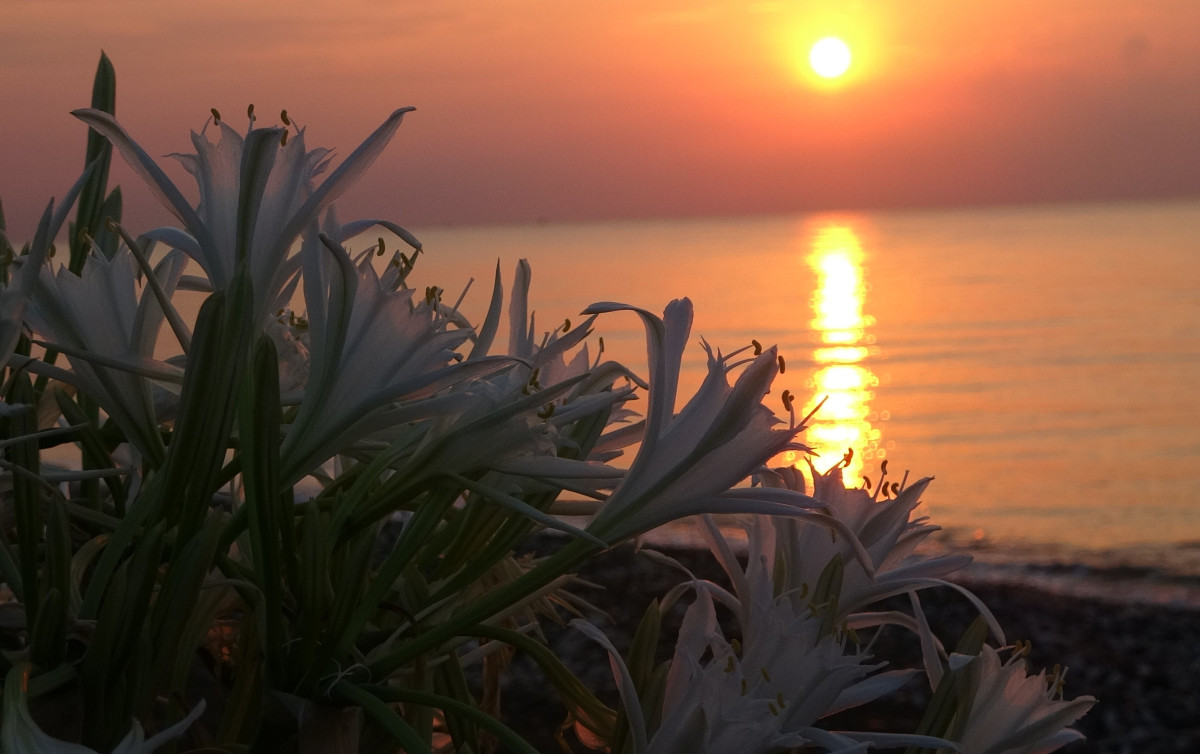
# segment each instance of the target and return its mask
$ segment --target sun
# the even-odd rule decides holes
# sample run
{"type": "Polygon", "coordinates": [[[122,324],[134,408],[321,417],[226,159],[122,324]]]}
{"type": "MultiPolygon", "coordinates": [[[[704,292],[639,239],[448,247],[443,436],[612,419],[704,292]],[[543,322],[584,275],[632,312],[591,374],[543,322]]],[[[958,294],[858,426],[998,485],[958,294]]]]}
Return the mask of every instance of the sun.
{"type": "Polygon", "coordinates": [[[846,73],[850,66],[852,57],[849,46],[842,40],[836,37],[826,37],[817,41],[812,47],[809,54],[809,63],[816,74],[827,79],[835,79],[846,73]]]}

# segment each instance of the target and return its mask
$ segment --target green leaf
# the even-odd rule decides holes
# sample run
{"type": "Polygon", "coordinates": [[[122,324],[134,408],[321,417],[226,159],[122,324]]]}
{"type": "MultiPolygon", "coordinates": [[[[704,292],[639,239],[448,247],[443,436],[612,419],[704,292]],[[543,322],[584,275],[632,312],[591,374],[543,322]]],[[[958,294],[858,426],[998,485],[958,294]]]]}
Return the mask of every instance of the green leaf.
{"type": "Polygon", "coordinates": [[[350,683],[342,682],[335,685],[331,690],[334,696],[360,707],[403,747],[407,754],[431,754],[431,748],[404,719],[376,695],[350,683]]]}
{"type": "Polygon", "coordinates": [[[838,604],[841,593],[844,575],[844,563],[841,553],[835,555],[822,571],[813,592],[811,603],[821,619],[820,634],[825,637],[833,632],[834,622],[838,614],[838,604]]]}
{"type": "MultiPolygon", "coordinates": [[[[80,193],[76,221],[71,228],[69,269],[76,274],[81,273],[90,247],[85,235],[95,238],[105,227],[106,208],[111,213],[115,208],[116,214],[106,215],[119,222],[120,216],[120,201],[118,196],[115,206],[105,201],[111,159],[112,145],[96,131],[89,129],[85,165],[96,165],[80,193]]],[[[94,78],[91,107],[114,115],[116,91],[115,71],[108,57],[102,52],[94,78]]]]}
{"type": "MultiPolygon", "coordinates": [[[[361,692],[369,696],[375,695],[385,701],[403,703],[407,705],[417,705],[443,710],[448,713],[462,716],[496,736],[506,750],[523,754],[538,754],[537,750],[533,748],[516,733],[502,723],[473,706],[452,698],[417,690],[387,686],[363,686],[361,692]]],[[[344,683],[338,685],[337,690],[344,691],[353,685],[344,683]]],[[[370,711],[364,704],[364,710],[370,711]]]]}
{"type": "MultiPolygon", "coordinates": [[[[84,468],[91,469],[115,468],[108,448],[94,422],[90,420],[86,412],[63,390],[56,389],[53,394],[59,409],[69,424],[79,428],[79,442],[84,468]]],[[[107,478],[106,483],[113,500],[115,511],[118,516],[124,516],[126,499],[125,486],[119,478],[107,478]]]]}
{"type": "Polygon", "coordinates": [[[107,747],[116,743],[123,729],[123,722],[133,716],[136,706],[149,691],[141,686],[146,663],[152,653],[148,643],[147,621],[164,547],[164,523],[158,522],[137,543],[130,558],[122,562],[109,583],[91,641],[79,667],[85,698],[94,701],[86,706],[83,729],[88,740],[107,747]]]}
{"type": "Polygon", "coordinates": [[[62,592],[55,588],[51,588],[43,595],[33,622],[30,638],[30,657],[34,663],[43,668],[57,667],[65,660],[66,644],[66,603],[62,592]]]}
{"type": "Polygon", "coordinates": [[[195,654],[197,637],[185,630],[200,601],[200,593],[207,575],[212,569],[223,522],[220,514],[209,514],[199,536],[193,537],[171,554],[161,587],[158,591],[149,618],[149,630],[154,648],[154,659],[151,666],[157,675],[155,685],[167,680],[173,669],[195,654]]]}
{"type": "Polygon", "coordinates": [[[37,476],[40,466],[40,459],[37,440],[28,436],[36,432],[36,416],[32,407],[32,388],[26,375],[22,374],[14,382],[8,398],[11,404],[28,404],[25,410],[16,412],[7,419],[5,436],[11,438],[26,438],[8,448],[9,458],[13,465],[30,473],[13,473],[12,482],[13,508],[17,533],[18,554],[21,577],[19,584],[9,584],[31,616],[38,614],[41,589],[39,581],[40,564],[38,554],[42,539],[43,520],[40,511],[42,494],[41,483],[37,476]]]}
{"type": "Polygon", "coordinates": [[[253,355],[250,378],[244,381],[240,395],[238,422],[242,476],[245,494],[244,508],[246,512],[256,583],[264,597],[262,619],[265,627],[263,646],[272,677],[277,684],[286,678],[287,639],[283,611],[284,578],[288,572],[280,536],[284,518],[291,519],[292,513],[282,508],[279,470],[280,426],[282,422],[279,395],[277,355],[272,341],[265,335],[260,338],[253,355]]]}
{"type": "MultiPolygon", "coordinates": [[[[658,697],[648,695],[657,675],[656,652],[661,630],[662,613],[657,598],[647,606],[627,653],[627,665],[641,704],[643,715],[647,725],[653,727],[662,707],[658,697]]],[[[632,745],[629,723],[623,706],[617,712],[616,720],[611,730],[613,751],[620,752],[632,745]]],[[[605,732],[593,730],[599,735],[605,732]]]]}
{"type": "MultiPolygon", "coordinates": [[[[971,700],[962,698],[964,675],[964,668],[954,671],[945,666],[943,675],[915,732],[919,735],[928,735],[952,740],[956,737],[954,727],[956,715],[964,703],[969,706],[971,700]]],[[[977,656],[980,652],[988,634],[989,629],[987,621],[981,616],[974,621],[964,634],[955,650],[957,654],[977,656]]],[[[935,750],[913,746],[906,749],[905,754],[936,754],[935,750]]],[[[963,719],[966,715],[959,715],[958,719],[963,719]]]]}
{"type": "Polygon", "coordinates": [[[187,538],[198,530],[211,505],[213,495],[221,485],[221,473],[235,420],[238,391],[249,353],[252,294],[248,275],[237,274],[227,293],[219,291],[209,296],[200,309],[180,398],[179,415],[166,462],[162,498],[172,506],[165,514],[178,528],[180,538],[187,538]]]}
{"type": "Polygon", "coordinates": [[[584,726],[605,740],[609,740],[613,737],[618,714],[599,700],[564,664],[547,646],[529,635],[513,630],[491,625],[479,625],[469,633],[479,637],[503,642],[527,654],[539,667],[573,716],[584,726]]]}

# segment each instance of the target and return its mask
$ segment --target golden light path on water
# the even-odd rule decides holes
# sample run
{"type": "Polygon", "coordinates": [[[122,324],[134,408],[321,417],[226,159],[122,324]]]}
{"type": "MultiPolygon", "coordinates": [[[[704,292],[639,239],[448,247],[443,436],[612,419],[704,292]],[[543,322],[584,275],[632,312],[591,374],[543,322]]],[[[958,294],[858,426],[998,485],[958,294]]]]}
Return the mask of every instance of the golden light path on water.
{"type": "Polygon", "coordinates": [[[802,413],[807,414],[824,398],[824,402],[805,432],[805,442],[820,454],[819,469],[823,470],[851,449],[855,452],[845,473],[846,483],[851,486],[864,475],[864,468],[874,472],[874,463],[886,458],[886,447],[881,443],[881,431],[872,425],[873,414],[869,406],[879,379],[866,364],[877,348],[869,331],[874,319],[863,311],[868,288],[864,279],[864,253],[854,229],[842,224],[830,224],[818,228],[812,237],[811,250],[806,260],[816,277],[815,291],[811,300],[812,318],[810,325],[814,336],[813,373],[806,384],[812,397],[802,413]]]}

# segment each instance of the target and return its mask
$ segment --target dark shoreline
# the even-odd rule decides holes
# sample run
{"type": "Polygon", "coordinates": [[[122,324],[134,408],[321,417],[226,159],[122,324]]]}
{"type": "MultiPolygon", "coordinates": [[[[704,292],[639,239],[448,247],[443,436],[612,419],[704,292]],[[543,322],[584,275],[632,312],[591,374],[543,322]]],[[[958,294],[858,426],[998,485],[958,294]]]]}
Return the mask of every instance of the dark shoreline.
{"type": "MultiPolygon", "coordinates": [[[[1067,753],[1200,752],[1200,609],[1191,606],[1133,603],[1069,596],[996,580],[994,572],[985,580],[973,580],[968,572],[956,580],[976,593],[995,614],[1010,640],[1031,640],[1030,670],[1057,665],[1067,666],[1066,697],[1093,695],[1100,701],[1075,727],[1088,739],[1060,750],[1067,753]]],[[[680,573],[623,547],[594,559],[578,575],[604,589],[581,587],[574,591],[608,615],[590,616],[624,650],[647,603],[683,579],[680,573]]],[[[541,752],[561,751],[552,734],[564,715],[537,668],[518,654],[506,685],[504,710],[509,724],[529,736],[541,752]]],[[[616,703],[606,655],[576,631],[549,626],[546,635],[561,657],[570,657],[572,668],[611,705],[616,703]]],[[[953,643],[976,615],[974,608],[952,589],[921,591],[921,600],[934,631],[947,643],[953,643]]],[[[901,719],[913,726],[924,704],[925,687],[904,689],[888,707],[853,711],[833,721],[831,727],[868,729],[901,719]]],[[[880,654],[903,664],[920,662],[915,640],[896,628],[880,638],[880,654]]],[[[669,552],[701,577],[724,583],[723,574],[707,553],[673,549],[669,552]]],[[[660,646],[660,660],[669,657],[670,645],[660,646]]],[[[675,627],[681,610],[677,609],[667,622],[675,627]]]]}

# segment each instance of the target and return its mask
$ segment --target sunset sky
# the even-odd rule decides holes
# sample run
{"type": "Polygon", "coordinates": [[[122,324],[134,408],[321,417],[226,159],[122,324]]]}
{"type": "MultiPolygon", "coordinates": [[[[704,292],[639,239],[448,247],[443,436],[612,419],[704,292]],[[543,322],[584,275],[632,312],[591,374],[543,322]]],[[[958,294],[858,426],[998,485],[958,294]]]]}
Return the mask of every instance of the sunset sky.
{"type": "MultiPolygon", "coordinates": [[[[358,187],[340,202],[344,216],[383,216],[411,226],[777,212],[794,210],[1023,203],[1200,196],[1200,17],[1195,0],[882,0],[855,2],[706,2],[702,0],[613,0],[603,3],[519,0],[344,0],[335,11],[330,3],[232,0],[187,3],[140,0],[6,0],[0,13],[0,94],[0,194],[13,236],[27,239],[46,199],[63,194],[81,168],[85,128],[67,113],[88,103],[93,72],[102,48],[117,66],[117,117],[153,156],[191,149],[187,129],[199,129],[213,106],[240,128],[249,102],[267,126],[282,107],[308,130],[309,144],[333,146],[344,156],[396,106],[415,105],[394,142],[358,187]],[[808,47],[828,34],[844,38],[855,56],[849,73],[834,84],[820,82],[807,66],[808,47]]],[[[139,229],[167,219],[124,168],[114,174],[127,192],[127,222],[139,229]]],[[[168,171],[185,184],[188,176],[173,163],[168,171]]]]}

